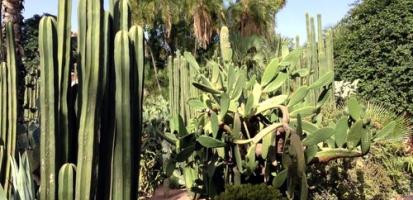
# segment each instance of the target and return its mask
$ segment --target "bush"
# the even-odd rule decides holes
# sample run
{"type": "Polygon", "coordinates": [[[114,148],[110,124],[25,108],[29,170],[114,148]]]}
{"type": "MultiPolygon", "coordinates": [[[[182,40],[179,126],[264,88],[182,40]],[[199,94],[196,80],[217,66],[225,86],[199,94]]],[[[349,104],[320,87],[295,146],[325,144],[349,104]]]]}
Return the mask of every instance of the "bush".
{"type": "Polygon", "coordinates": [[[366,99],[383,104],[398,113],[413,114],[413,91],[411,87],[413,84],[413,23],[413,0],[364,0],[353,8],[347,17],[342,20],[336,28],[334,43],[334,49],[337,79],[348,81],[353,81],[360,78],[359,87],[359,95],[366,99]]]}
{"type": "Polygon", "coordinates": [[[285,199],[277,188],[263,184],[256,185],[248,184],[243,184],[239,185],[231,185],[226,187],[225,192],[221,193],[219,196],[214,199],[218,200],[278,200],[285,199]]]}
{"type": "Polygon", "coordinates": [[[139,180],[139,196],[145,199],[150,198],[157,187],[164,181],[164,177],[162,173],[163,152],[162,148],[161,141],[158,136],[166,128],[167,122],[166,120],[168,115],[167,104],[166,100],[161,96],[149,96],[145,100],[144,104],[143,123],[143,132],[141,148],[142,150],[141,154],[139,180]]]}
{"type": "Polygon", "coordinates": [[[310,192],[310,198],[317,200],[336,200],[366,199],[385,200],[397,197],[411,194],[413,187],[412,170],[407,166],[412,165],[411,155],[406,149],[406,145],[402,142],[398,141],[395,141],[384,144],[379,144],[372,147],[372,156],[361,158],[354,160],[339,160],[331,162],[326,165],[314,165],[310,167],[309,185],[312,186],[310,192]]]}

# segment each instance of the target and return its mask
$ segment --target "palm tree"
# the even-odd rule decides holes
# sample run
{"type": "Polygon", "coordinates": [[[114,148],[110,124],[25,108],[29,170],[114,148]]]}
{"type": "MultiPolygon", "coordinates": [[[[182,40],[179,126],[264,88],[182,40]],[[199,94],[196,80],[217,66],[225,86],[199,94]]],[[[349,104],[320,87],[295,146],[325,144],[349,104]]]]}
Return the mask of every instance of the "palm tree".
{"type": "Polygon", "coordinates": [[[25,0],[2,0],[2,11],[3,23],[2,25],[4,28],[6,23],[10,22],[13,24],[15,39],[16,43],[18,60],[21,60],[21,57],[24,53],[21,43],[21,28],[23,23],[23,19],[22,12],[24,8],[23,4],[25,0]]]}
{"type": "Polygon", "coordinates": [[[275,14],[286,4],[286,0],[237,0],[236,2],[231,4],[228,10],[228,18],[231,19],[231,27],[232,29],[240,32],[242,36],[260,35],[268,37],[272,35],[275,31],[275,14]]]}
{"type": "MultiPolygon", "coordinates": [[[[18,115],[18,122],[23,124],[24,120],[24,111],[23,106],[24,102],[25,80],[26,71],[22,61],[22,57],[24,54],[24,50],[22,46],[21,34],[22,32],[23,19],[22,12],[24,8],[23,3],[24,5],[24,0],[1,0],[2,16],[2,26],[4,32],[7,23],[11,22],[13,26],[14,34],[15,38],[16,54],[16,62],[18,69],[17,85],[18,115]]],[[[2,52],[2,59],[4,59],[4,53],[3,48],[0,52],[2,52]]]]}

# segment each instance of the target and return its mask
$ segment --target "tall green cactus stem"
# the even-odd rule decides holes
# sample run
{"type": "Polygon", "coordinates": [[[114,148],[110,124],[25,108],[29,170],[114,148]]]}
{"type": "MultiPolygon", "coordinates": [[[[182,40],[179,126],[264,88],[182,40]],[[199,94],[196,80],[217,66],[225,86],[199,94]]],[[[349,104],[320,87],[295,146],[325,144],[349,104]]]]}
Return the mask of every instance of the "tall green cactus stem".
{"type": "Polygon", "coordinates": [[[71,59],[72,55],[71,50],[71,13],[72,1],[59,1],[58,6],[59,8],[57,20],[57,35],[58,51],[57,55],[58,59],[59,95],[59,117],[59,135],[62,147],[62,162],[74,162],[75,156],[71,155],[76,151],[72,147],[73,147],[71,139],[76,130],[69,130],[77,127],[73,124],[77,122],[72,121],[73,117],[69,117],[68,96],[68,90],[71,82],[70,67],[72,63],[71,59]]]}
{"type": "Polygon", "coordinates": [[[0,149],[1,153],[0,158],[0,185],[4,185],[6,181],[5,176],[5,168],[7,160],[7,137],[8,113],[7,108],[8,110],[8,101],[9,99],[7,81],[7,67],[5,62],[2,62],[0,66],[1,68],[0,84],[1,88],[0,89],[1,93],[0,94],[1,95],[0,102],[0,115],[4,117],[0,117],[0,141],[1,139],[0,149]]]}
{"type": "MultiPolygon", "coordinates": [[[[333,41],[333,32],[334,31],[330,30],[327,32],[326,41],[326,64],[328,71],[334,72],[334,64],[333,41]]],[[[334,86],[334,81],[333,84],[330,95],[330,102],[334,104],[335,103],[334,86]]]]}
{"type": "MultiPolygon", "coordinates": [[[[6,50],[7,55],[6,60],[7,61],[8,89],[9,100],[8,103],[8,115],[7,148],[7,154],[10,155],[15,156],[16,139],[17,119],[17,111],[18,113],[17,104],[17,78],[16,51],[15,42],[13,25],[10,21],[6,26],[6,44],[7,52],[6,50]]],[[[10,189],[10,185],[8,181],[6,181],[10,179],[11,169],[11,159],[7,159],[6,168],[6,176],[5,191],[8,191],[10,189]]]]}
{"type": "Polygon", "coordinates": [[[101,55],[103,46],[102,43],[103,39],[101,34],[102,30],[102,0],[94,1],[80,0],[79,15],[79,23],[86,27],[86,34],[82,33],[79,37],[86,37],[78,40],[87,44],[81,44],[81,57],[83,66],[80,68],[85,70],[81,72],[82,76],[81,91],[81,104],[79,128],[77,169],[76,180],[76,199],[82,200],[93,199],[95,182],[93,175],[94,165],[96,160],[96,156],[95,152],[97,140],[96,141],[98,122],[100,101],[99,82],[101,73],[102,61],[101,55]]]}
{"type": "MultiPolygon", "coordinates": [[[[99,146],[100,150],[99,161],[99,173],[106,174],[110,174],[111,172],[112,151],[114,138],[114,126],[115,126],[113,113],[115,112],[113,102],[115,101],[114,92],[114,81],[113,46],[112,17],[109,12],[105,12],[104,21],[104,53],[102,75],[102,82],[101,80],[102,88],[103,104],[101,118],[101,139],[99,146]]],[[[106,199],[110,197],[106,192],[111,190],[111,176],[98,176],[98,182],[97,199],[106,199]]]]}
{"type": "Polygon", "coordinates": [[[132,57],[135,59],[132,74],[133,74],[132,91],[132,101],[131,105],[133,106],[132,113],[133,117],[131,122],[133,126],[134,131],[132,136],[132,153],[130,156],[131,161],[132,159],[131,168],[132,177],[131,182],[132,190],[131,199],[137,199],[137,191],[134,187],[138,188],[139,180],[140,157],[141,151],[142,126],[143,120],[143,109],[144,83],[144,32],[142,27],[138,26],[133,26],[129,32],[132,43],[132,47],[133,51],[132,57]]]}
{"type": "Polygon", "coordinates": [[[70,163],[66,163],[60,168],[58,178],[58,199],[61,200],[74,200],[75,192],[75,183],[76,169],[75,165],[70,163]]]}
{"type": "Polygon", "coordinates": [[[41,170],[40,199],[44,200],[51,199],[56,199],[55,188],[56,190],[56,144],[57,122],[58,94],[55,93],[58,91],[57,61],[56,54],[57,47],[56,40],[57,37],[55,21],[52,17],[45,17],[41,19],[39,29],[39,44],[40,64],[42,73],[40,82],[41,92],[40,98],[41,116],[41,139],[40,143],[41,159],[41,170]]]}
{"type": "Polygon", "coordinates": [[[131,156],[133,152],[133,145],[137,145],[131,141],[134,141],[135,136],[131,133],[134,133],[133,126],[133,117],[130,111],[132,107],[132,102],[134,91],[132,91],[133,77],[136,77],[133,73],[133,61],[130,56],[131,49],[130,48],[130,39],[127,31],[119,31],[115,37],[114,51],[115,57],[115,106],[115,117],[116,119],[114,155],[113,160],[114,164],[113,169],[113,180],[112,184],[113,186],[112,199],[131,199],[135,185],[130,184],[135,172],[131,170],[132,162],[131,156]]]}

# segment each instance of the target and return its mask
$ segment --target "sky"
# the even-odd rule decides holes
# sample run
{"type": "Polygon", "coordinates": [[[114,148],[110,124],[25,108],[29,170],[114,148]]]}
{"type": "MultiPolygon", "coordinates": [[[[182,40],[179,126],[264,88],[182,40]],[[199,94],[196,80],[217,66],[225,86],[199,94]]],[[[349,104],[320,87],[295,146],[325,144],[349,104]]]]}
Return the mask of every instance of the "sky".
{"type": "MultiPolygon", "coordinates": [[[[277,26],[276,31],[280,33],[284,36],[295,38],[298,34],[303,42],[306,37],[306,30],[305,13],[307,12],[312,16],[316,17],[317,14],[321,14],[324,28],[335,25],[339,20],[343,18],[351,7],[350,5],[356,0],[287,0],[287,5],[276,15],[277,26]]],[[[57,0],[25,0],[25,9],[23,14],[25,18],[31,17],[35,14],[39,14],[48,13],[56,15],[57,13],[57,0]]],[[[73,30],[77,32],[77,15],[76,10],[78,0],[73,0],[73,10],[72,14],[73,30]]],[[[107,9],[107,0],[105,0],[105,6],[107,9]]]]}
{"type": "Polygon", "coordinates": [[[286,6],[277,14],[276,19],[277,24],[275,30],[283,36],[294,38],[298,35],[300,36],[300,40],[303,41],[306,39],[306,24],[305,13],[309,13],[309,15],[316,18],[317,14],[322,14],[322,20],[323,28],[327,28],[333,26],[343,18],[351,8],[351,4],[355,2],[355,0],[287,0],[286,6]]]}

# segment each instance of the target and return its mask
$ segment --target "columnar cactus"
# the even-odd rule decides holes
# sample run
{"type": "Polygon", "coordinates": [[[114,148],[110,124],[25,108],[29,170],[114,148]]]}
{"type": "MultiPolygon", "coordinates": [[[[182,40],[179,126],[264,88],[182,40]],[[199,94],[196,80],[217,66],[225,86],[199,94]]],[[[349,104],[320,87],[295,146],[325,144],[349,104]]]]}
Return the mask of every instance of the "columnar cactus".
{"type": "Polygon", "coordinates": [[[6,62],[2,62],[0,68],[1,75],[0,86],[1,95],[0,108],[1,119],[0,120],[0,174],[3,174],[0,178],[0,184],[4,186],[4,191],[10,191],[11,175],[11,163],[12,161],[9,155],[14,156],[16,147],[17,117],[17,86],[16,79],[17,81],[16,54],[16,50],[14,42],[14,35],[13,28],[11,23],[7,23],[6,28],[6,54],[7,52],[6,62]]]}
{"type": "Polygon", "coordinates": [[[70,24],[71,0],[59,0],[59,10],[57,22],[50,17],[43,18],[40,25],[40,38],[39,45],[41,60],[41,134],[41,199],[53,199],[67,195],[67,199],[102,199],[106,198],[121,199],[137,199],[136,187],[139,162],[139,145],[142,119],[143,73],[144,60],[143,31],[141,27],[130,26],[130,15],[129,2],[125,0],[111,2],[111,13],[103,11],[103,0],[94,1],[80,0],[78,10],[79,21],[78,50],[79,60],[76,64],[71,54],[70,45],[71,29],[70,24]],[[76,71],[79,83],[77,97],[77,105],[75,105],[70,76],[71,71],[76,71]],[[57,177],[57,169],[62,169],[57,177]],[[57,189],[57,179],[61,183],[57,189]],[[72,172],[76,166],[76,175],[72,172]]]}

